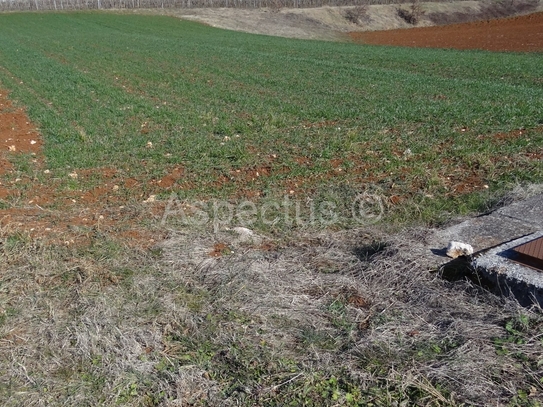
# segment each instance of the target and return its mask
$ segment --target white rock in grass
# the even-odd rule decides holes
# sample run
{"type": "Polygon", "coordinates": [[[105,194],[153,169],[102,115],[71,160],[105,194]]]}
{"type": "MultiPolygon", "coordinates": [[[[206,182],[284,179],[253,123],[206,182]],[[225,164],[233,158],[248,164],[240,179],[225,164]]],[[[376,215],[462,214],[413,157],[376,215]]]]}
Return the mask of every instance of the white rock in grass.
{"type": "Polygon", "coordinates": [[[152,203],[156,201],[156,195],[150,195],[147,199],[142,202],[144,203],[152,203]]]}
{"type": "Polygon", "coordinates": [[[260,244],[262,240],[259,236],[249,229],[244,227],[235,227],[231,230],[237,234],[237,238],[231,243],[237,244],[246,243],[256,244],[260,244]]]}
{"type": "Polygon", "coordinates": [[[452,258],[457,258],[461,256],[468,256],[472,255],[474,251],[472,246],[461,242],[457,242],[451,241],[448,245],[446,255],[452,258]]]}
{"type": "Polygon", "coordinates": [[[242,240],[252,240],[255,235],[253,231],[247,228],[243,227],[234,227],[232,230],[236,232],[242,240]]]}

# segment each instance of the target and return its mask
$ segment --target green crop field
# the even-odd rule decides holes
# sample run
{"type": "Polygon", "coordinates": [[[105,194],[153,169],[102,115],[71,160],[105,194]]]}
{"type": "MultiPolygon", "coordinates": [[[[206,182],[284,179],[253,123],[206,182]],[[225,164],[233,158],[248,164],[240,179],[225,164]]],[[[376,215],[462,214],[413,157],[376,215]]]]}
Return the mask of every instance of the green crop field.
{"type": "Polygon", "coordinates": [[[20,105],[27,106],[31,119],[38,124],[44,137],[47,166],[61,174],[75,168],[115,167],[125,176],[146,180],[159,179],[179,165],[185,171],[175,188],[185,196],[204,198],[276,197],[292,190],[303,195],[318,195],[338,185],[353,191],[371,187],[401,203],[402,218],[432,220],[444,212],[477,211],[490,194],[517,183],[542,180],[541,154],[543,97],[541,55],[403,49],[275,38],[220,30],[172,18],[91,13],[66,14],[16,14],[0,16],[0,83],[20,105]],[[521,136],[499,137],[498,133],[525,130],[521,136]],[[242,174],[260,169],[258,180],[242,174]]]}
{"type": "Polygon", "coordinates": [[[409,49],[287,39],[232,32],[167,17],[92,12],[58,13],[0,13],[0,97],[7,93],[14,107],[0,106],[0,114],[24,108],[44,139],[43,154],[6,150],[0,158],[0,202],[0,404],[7,407],[34,406],[542,406],[543,385],[542,308],[523,308],[512,299],[497,297],[479,286],[468,270],[456,264],[448,277],[427,254],[431,228],[458,215],[480,213],[506,202],[510,189],[543,182],[543,54],[409,49]],[[218,212],[236,204],[283,211],[284,196],[307,212],[320,202],[340,215],[338,221],[315,223],[284,222],[261,222],[240,231],[233,222],[190,226],[178,224],[179,208],[201,209],[214,200],[222,202],[218,212]],[[348,214],[361,195],[382,210],[368,225],[348,214]],[[174,220],[162,223],[170,207],[174,220]]]}

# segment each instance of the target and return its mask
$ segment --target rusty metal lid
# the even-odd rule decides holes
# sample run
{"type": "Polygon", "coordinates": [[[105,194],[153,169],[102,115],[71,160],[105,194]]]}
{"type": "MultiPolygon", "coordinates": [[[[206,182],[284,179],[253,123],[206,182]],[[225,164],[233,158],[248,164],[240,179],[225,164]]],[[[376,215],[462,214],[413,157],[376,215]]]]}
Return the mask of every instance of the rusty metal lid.
{"type": "Polygon", "coordinates": [[[539,271],[543,271],[543,236],[518,246],[511,249],[516,253],[517,257],[515,261],[533,268],[539,271]]]}

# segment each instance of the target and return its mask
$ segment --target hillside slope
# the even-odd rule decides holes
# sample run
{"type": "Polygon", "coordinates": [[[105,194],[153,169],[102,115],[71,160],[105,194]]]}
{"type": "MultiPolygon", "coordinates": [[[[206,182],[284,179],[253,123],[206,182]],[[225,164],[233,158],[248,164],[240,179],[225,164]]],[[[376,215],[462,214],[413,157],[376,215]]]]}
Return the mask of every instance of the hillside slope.
{"type": "MultiPolygon", "coordinates": [[[[170,10],[166,9],[148,10],[138,10],[133,12],[171,15],[182,18],[201,22],[215,27],[251,33],[306,39],[335,40],[348,39],[347,33],[355,31],[370,31],[409,28],[414,27],[398,15],[398,4],[389,5],[373,5],[367,6],[367,13],[358,23],[354,23],[347,18],[346,13],[354,7],[325,7],[302,9],[281,9],[277,10],[263,9],[256,10],[225,8],[183,9],[170,10]]],[[[471,17],[478,16],[482,18],[502,16],[505,14],[516,15],[526,14],[532,12],[543,11],[543,2],[520,2],[515,5],[516,13],[510,8],[506,10],[500,10],[496,13],[488,12],[488,2],[470,0],[451,2],[427,2],[421,3],[423,13],[420,17],[416,27],[422,27],[435,25],[436,17],[445,22],[449,16],[467,20],[471,17]]],[[[402,7],[409,10],[410,4],[406,4],[402,7]]],[[[494,2],[492,8],[497,7],[494,2]]]]}

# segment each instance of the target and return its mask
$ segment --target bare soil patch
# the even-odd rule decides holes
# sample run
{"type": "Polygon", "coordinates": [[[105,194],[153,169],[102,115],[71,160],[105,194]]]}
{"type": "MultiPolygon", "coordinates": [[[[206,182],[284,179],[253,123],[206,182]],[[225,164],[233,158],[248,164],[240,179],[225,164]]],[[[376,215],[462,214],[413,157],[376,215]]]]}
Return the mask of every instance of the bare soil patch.
{"type": "Polygon", "coordinates": [[[506,51],[539,52],[543,51],[543,12],[533,14],[503,19],[457,24],[445,26],[412,28],[408,30],[403,29],[369,32],[354,32],[350,33],[351,38],[358,42],[368,44],[414,47],[431,48],[476,49],[495,51],[506,51]]]}
{"type": "MultiPolygon", "coordinates": [[[[37,155],[41,150],[41,139],[37,130],[30,122],[23,108],[15,108],[7,98],[7,92],[0,90],[0,175],[12,172],[13,167],[8,157],[16,153],[29,153],[34,155],[38,159],[37,155]]],[[[8,190],[4,184],[0,180],[0,199],[5,198],[8,194],[8,190]]]]}
{"type": "Polygon", "coordinates": [[[162,180],[147,182],[139,180],[124,179],[116,169],[108,168],[88,170],[75,170],[69,175],[81,181],[84,186],[87,180],[99,178],[99,185],[80,189],[66,190],[61,187],[62,181],[55,172],[47,169],[47,165],[42,151],[43,141],[38,129],[29,119],[24,108],[14,106],[8,98],[8,92],[0,89],[0,228],[14,233],[22,233],[38,239],[69,245],[76,244],[86,244],[95,232],[107,232],[122,238],[129,244],[141,246],[152,246],[165,232],[155,232],[138,226],[143,219],[160,215],[163,208],[161,202],[148,205],[141,203],[150,196],[171,187],[183,171],[176,168],[162,180]],[[12,163],[26,155],[29,159],[30,171],[22,172],[12,163]]]}

